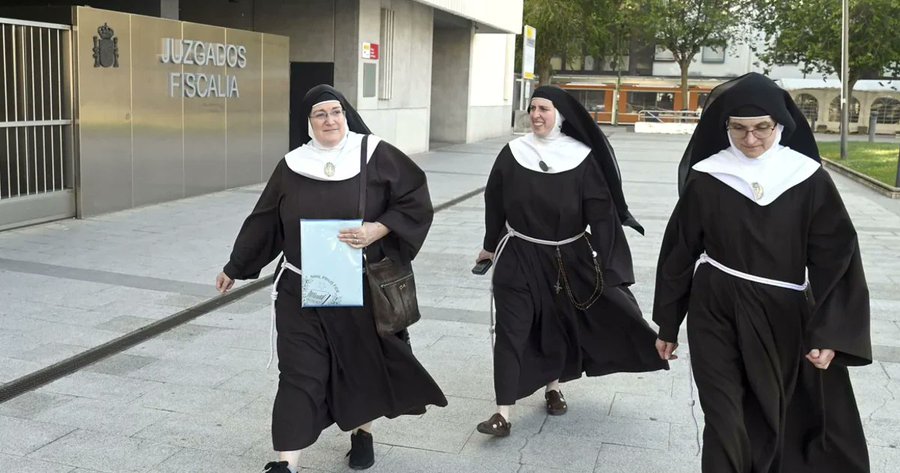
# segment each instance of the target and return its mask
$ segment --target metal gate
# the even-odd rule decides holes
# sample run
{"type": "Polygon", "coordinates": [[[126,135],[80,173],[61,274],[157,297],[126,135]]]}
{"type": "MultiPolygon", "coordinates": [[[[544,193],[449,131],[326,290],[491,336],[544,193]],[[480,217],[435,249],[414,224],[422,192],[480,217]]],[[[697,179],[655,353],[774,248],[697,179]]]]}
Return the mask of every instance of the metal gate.
{"type": "Polygon", "coordinates": [[[2,55],[0,101],[0,230],[55,219],[75,216],[72,114],[72,54],[71,26],[0,18],[0,57],[2,55]]]}

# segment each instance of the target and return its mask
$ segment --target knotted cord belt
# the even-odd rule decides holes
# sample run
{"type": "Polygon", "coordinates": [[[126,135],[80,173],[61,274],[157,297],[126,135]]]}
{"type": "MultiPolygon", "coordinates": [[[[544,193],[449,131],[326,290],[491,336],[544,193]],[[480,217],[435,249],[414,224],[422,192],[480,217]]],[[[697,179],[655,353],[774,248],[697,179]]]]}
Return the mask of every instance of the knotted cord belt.
{"type": "Polygon", "coordinates": [[[277,333],[276,326],[276,301],[278,297],[278,285],[285,269],[289,269],[295,273],[302,276],[302,271],[298,268],[290,263],[285,259],[282,260],[281,265],[276,277],[270,294],[271,300],[270,338],[270,355],[266,367],[269,368],[274,358],[277,333]]]}
{"type": "MultiPolygon", "coordinates": [[[[512,228],[510,224],[506,222],[507,233],[499,240],[493,260],[493,267],[495,268],[507,244],[511,238],[519,238],[528,242],[540,245],[555,247],[558,265],[558,278],[555,286],[557,294],[564,287],[568,296],[575,307],[580,310],[585,310],[593,304],[601,296],[603,289],[603,282],[602,271],[597,260],[597,255],[584,232],[572,237],[557,241],[547,240],[532,237],[519,232],[512,228]],[[577,301],[574,296],[564,268],[560,247],[574,242],[584,237],[591,252],[597,277],[594,290],[587,302],[583,303],[577,301]]],[[[490,323],[489,332],[492,338],[492,349],[495,343],[495,319],[493,281],[492,277],[490,288],[490,323]]]]}
{"type": "Polygon", "coordinates": [[[736,270],[725,265],[708,256],[707,252],[703,252],[698,259],[695,266],[695,271],[702,264],[707,263],[720,270],[732,276],[753,282],[802,292],[806,290],[808,286],[808,275],[803,284],[798,284],[767,278],[746,273],[736,270]]]}
{"type": "MultiPolygon", "coordinates": [[[[758,276],[742,272],[726,266],[712,258],[704,251],[699,257],[695,264],[694,273],[698,269],[700,265],[707,263],[725,273],[738,278],[753,282],[783,288],[802,292],[806,290],[809,283],[807,270],[806,280],[800,285],[792,283],[758,276]]],[[[693,396],[694,382],[693,370],[691,366],[689,370],[690,375],[689,379],[691,394],[691,402],[690,402],[692,417],[694,416],[694,408],[696,401],[693,396]]],[[[697,448],[699,453],[700,447],[700,439],[699,426],[695,417],[694,420],[697,439],[697,448]]]]}

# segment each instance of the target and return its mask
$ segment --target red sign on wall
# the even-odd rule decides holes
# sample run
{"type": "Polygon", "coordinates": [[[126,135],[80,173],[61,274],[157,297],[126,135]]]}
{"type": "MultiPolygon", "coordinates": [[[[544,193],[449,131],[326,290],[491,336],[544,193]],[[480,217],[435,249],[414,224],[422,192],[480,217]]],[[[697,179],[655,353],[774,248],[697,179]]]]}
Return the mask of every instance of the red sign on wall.
{"type": "Polygon", "coordinates": [[[377,43],[373,43],[363,42],[362,45],[362,53],[361,55],[363,59],[379,60],[379,46],[377,43]]]}

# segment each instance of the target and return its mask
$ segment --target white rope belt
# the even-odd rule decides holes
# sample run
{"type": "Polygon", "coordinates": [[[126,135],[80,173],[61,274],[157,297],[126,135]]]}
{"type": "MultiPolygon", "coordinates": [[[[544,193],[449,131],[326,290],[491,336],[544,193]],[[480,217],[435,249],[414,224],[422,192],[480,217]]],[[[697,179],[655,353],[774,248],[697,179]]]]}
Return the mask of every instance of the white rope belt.
{"type": "Polygon", "coordinates": [[[547,246],[559,247],[576,241],[584,236],[585,232],[583,232],[573,237],[558,241],[546,240],[535,238],[518,232],[512,228],[508,222],[506,224],[507,232],[499,241],[495,255],[493,259],[493,265],[496,266],[500,256],[508,241],[512,238],[520,238],[531,243],[547,246]]]}
{"type": "MultiPolygon", "coordinates": [[[[806,279],[802,285],[757,276],[739,271],[724,265],[712,258],[704,251],[699,257],[695,265],[694,272],[702,264],[707,263],[727,274],[739,278],[753,282],[793,290],[802,292],[806,290],[808,286],[808,273],[806,279]]],[[[690,405],[691,407],[691,414],[695,424],[695,432],[697,432],[697,438],[699,439],[700,432],[696,417],[694,415],[695,402],[693,393],[694,387],[694,376],[692,367],[689,363],[689,378],[691,397],[690,405]]],[[[697,447],[699,452],[700,445],[698,441],[697,447]]]]}
{"type": "MultiPolygon", "coordinates": [[[[583,237],[585,234],[585,231],[575,236],[559,241],[545,240],[532,237],[518,232],[512,228],[508,222],[505,223],[507,232],[499,241],[493,260],[493,268],[496,268],[499,259],[506,245],[511,238],[519,238],[528,242],[540,245],[558,247],[572,243],[583,237]]],[[[490,292],[490,323],[489,332],[492,338],[492,347],[494,346],[495,322],[493,288],[493,280],[491,277],[490,292]]]]}
{"type": "Polygon", "coordinates": [[[298,268],[290,263],[285,258],[282,263],[276,277],[270,294],[271,298],[270,340],[270,356],[265,368],[269,368],[274,358],[277,333],[276,326],[276,301],[278,297],[278,285],[285,269],[289,269],[295,273],[302,276],[302,271],[298,268]]]}
{"type": "Polygon", "coordinates": [[[802,292],[806,290],[808,286],[808,279],[801,285],[754,275],[742,272],[729,267],[708,256],[706,252],[703,252],[698,259],[695,266],[695,271],[702,264],[707,263],[724,272],[732,276],[753,282],[802,292]]]}

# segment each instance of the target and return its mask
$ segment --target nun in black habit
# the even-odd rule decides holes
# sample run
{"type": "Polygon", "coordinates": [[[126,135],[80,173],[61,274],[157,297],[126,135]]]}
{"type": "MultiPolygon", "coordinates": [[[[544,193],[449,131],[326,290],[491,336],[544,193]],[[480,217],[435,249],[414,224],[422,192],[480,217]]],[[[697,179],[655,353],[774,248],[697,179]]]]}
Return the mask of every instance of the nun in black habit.
{"type": "Polygon", "coordinates": [[[655,332],[647,325],[628,286],[634,283],[631,255],[622,225],[644,231],[627,210],[615,157],[606,138],[581,104],[561,88],[544,86],[534,91],[530,109],[532,132],[509,143],[497,156],[486,187],[485,235],[479,261],[492,258],[495,262],[492,283],[497,308],[494,355],[494,381],[498,412],[477,426],[480,432],[503,437],[510,434],[509,409],[518,400],[545,386],[546,411],[552,415],[563,415],[568,409],[558,384],[583,376],[599,376],[617,372],[642,372],[668,368],[667,362],[659,359],[654,351],[655,332]]]}
{"type": "Polygon", "coordinates": [[[858,473],[869,472],[867,446],[846,367],[871,363],[868,292],[855,229],[830,176],[820,165],[816,143],[807,122],[786,91],[761,74],[750,73],[715,88],[682,160],[679,200],[668,223],[659,258],[653,318],[660,328],[657,346],[661,359],[669,359],[677,344],[679,327],[688,312],[687,330],[693,370],[705,419],[702,470],[706,473],[858,473]]]}
{"type": "Polygon", "coordinates": [[[367,285],[363,283],[365,307],[301,308],[301,262],[300,219],[359,219],[359,180],[361,153],[365,151],[367,162],[366,204],[363,226],[342,230],[339,240],[355,248],[365,248],[368,260],[379,261],[386,256],[404,264],[416,257],[432,222],[433,212],[424,172],[402,152],[372,134],[342,94],[328,85],[319,85],[310,90],[302,101],[301,112],[309,116],[309,132],[302,145],[286,154],[276,167],[256,205],[239,232],[229,262],[217,279],[217,288],[224,293],[236,279],[256,278],[264,267],[283,252],[280,275],[273,289],[274,309],[280,377],[272,417],[273,445],[281,461],[265,465],[270,473],[296,472],[300,451],[314,443],[323,429],[335,422],[343,430],[355,429],[351,437],[350,468],[367,469],[374,461],[371,421],[423,410],[427,404],[445,406],[447,402],[441,390],[413,354],[404,333],[381,338],[376,332],[367,285]]]}

